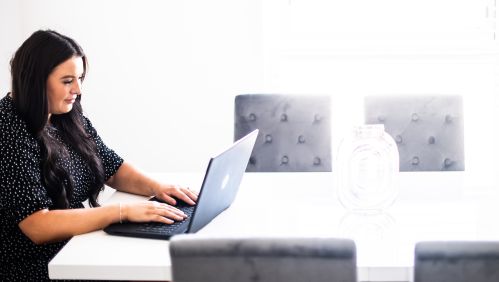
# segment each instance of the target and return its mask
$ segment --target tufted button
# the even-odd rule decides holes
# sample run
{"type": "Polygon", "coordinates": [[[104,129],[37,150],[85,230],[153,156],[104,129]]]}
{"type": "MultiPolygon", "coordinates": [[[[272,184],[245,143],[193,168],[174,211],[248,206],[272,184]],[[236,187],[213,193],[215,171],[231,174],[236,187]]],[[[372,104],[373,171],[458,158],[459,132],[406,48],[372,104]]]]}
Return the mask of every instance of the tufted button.
{"type": "Polygon", "coordinates": [[[400,143],[399,144],[403,142],[403,139],[401,135],[396,135],[395,138],[396,143],[400,143]]]}
{"type": "Polygon", "coordinates": [[[411,116],[411,120],[414,121],[414,122],[419,120],[419,115],[417,113],[413,113],[411,116]]]}
{"type": "Polygon", "coordinates": [[[321,164],[321,159],[319,157],[315,157],[313,163],[314,166],[317,166],[321,164]]]}
{"type": "Polygon", "coordinates": [[[430,136],[428,139],[428,143],[431,144],[435,144],[435,137],[434,136],[430,136]]]}
{"type": "Polygon", "coordinates": [[[265,134],[265,143],[272,143],[272,141],[273,139],[271,134],[267,134],[266,136],[265,134]]]}
{"type": "Polygon", "coordinates": [[[453,119],[454,118],[450,115],[446,115],[445,118],[445,122],[448,123],[452,123],[453,119]]]}
{"type": "Polygon", "coordinates": [[[254,113],[250,113],[249,116],[249,120],[251,121],[255,121],[256,119],[256,115],[254,113]]]}
{"type": "Polygon", "coordinates": [[[298,142],[301,144],[305,143],[305,137],[302,135],[301,134],[298,138],[298,142]]]}
{"type": "Polygon", "coordinates": [[[377,119],[380,123],[381,121],[383,124],[386,119],[386,117],[382,115],[381,115],[380,116],[379,115],[377,119]]]}
{"type": "Polygon", "coordinates": [[[289,160],[288,156],[284,155],[281,159],[281,165],[287,165],[289,161],[289,160]]]}
{"type": "Polygon", "coordinates": [[[249,160],[249,164],[251,165],[255,165],[256,164],[256,160],[255,157],[251,156],[249,160]]]}
{"type": "Polygon", "coordinates": [[[450,160],[452,159],[446,158],[445,158],[444,162],[444,166],[447,167],[451,166],[454,162],[455,161],[450,160]]]}
{"type": "Polygon", "coordinates": [[[321,121],[322,120],[322,116],[319,114],[315,114],[314,117],[314,123],[317,123],[321,121]]]}
{"type": "Polygon", "coordinates": [[[280,117],[281,122],[287,122],[288,118],[287,114],[283,113],[282,115],[281,113],[281,119],[280,117]]]}
{"type": "Polygon", "coordinates": [[[412,165],[418,165],[420,161],[419,159],[420,158],[416,156],[412,158],[412,165]]]}

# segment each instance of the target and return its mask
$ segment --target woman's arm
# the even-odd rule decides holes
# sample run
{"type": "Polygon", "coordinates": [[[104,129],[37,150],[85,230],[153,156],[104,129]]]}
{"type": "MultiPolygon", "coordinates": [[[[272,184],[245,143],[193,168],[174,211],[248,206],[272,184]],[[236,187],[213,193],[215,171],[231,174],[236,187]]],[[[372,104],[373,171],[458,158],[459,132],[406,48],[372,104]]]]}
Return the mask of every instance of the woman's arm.
{"type": "MultiPolygon", "coordinates": [[[[36,244],[41,244],[59,241],[70,238],[73,236],[99,230],[112,223],[123,221],[145,222],[150,221],[162,222],[170,225],[175,221],[183,220],[186,216],[183,212],[167,204],[151,201],[145,201],[136,203],[114,204],[93,208],[54,210],[42,209],[28,216],[19,223],[20,230],[36,244]]],[[[145,175],[128,163],[124,162],[113,176],[105,183],[109,186],[121,191],[148,196],[154,195],[173,205],[175,204],[175,197],[193,205],[198,196],[188,189],[174,185],[162,184],[145,175]]]]}
{"type": "Polygon", "coordinates": [[[113,204],[95,208],[66,209],[62,210],[51,210],[45,209],[35,212],[21,221],[18,226],[26,236],[36,244],[42,244],[64,240],[76,235],[82,234],[101,229],[112,223],[128,220],[137,222],[154,221],[168,224],[172,224],[175,220],[179,221],[185,219],[186,215],[181,211],[169,205],[153,201],[145,201],[143,202],[120,204],[113,204]]]}
{"type": "Polygon", "coordinates": [[[127,162],[123,162],[118,171],[105,183],[109,186],[119,191],[137,194],[147,196],[156,196],[162,199],[172,205],[176,204],[175,198],[180,199],[189,204],[194,205],[197,199],[197,195],[185,187],[181,187],[177,185],[163,184],[149,177],[137,169],[127,162]]]}
{"type": "Polygon", "coordinates": [[[36,244],[41,244],[59,241],[70,238],[75,235],[81,234],[104,228],[111,223],[120,221],[120,207],[118,203],[113,205],[105,206],[96,208],[82,209],[50,210],[46,209],[40,210],[27,217],[19,223],[19,227],[24,234],[36,244]]]}

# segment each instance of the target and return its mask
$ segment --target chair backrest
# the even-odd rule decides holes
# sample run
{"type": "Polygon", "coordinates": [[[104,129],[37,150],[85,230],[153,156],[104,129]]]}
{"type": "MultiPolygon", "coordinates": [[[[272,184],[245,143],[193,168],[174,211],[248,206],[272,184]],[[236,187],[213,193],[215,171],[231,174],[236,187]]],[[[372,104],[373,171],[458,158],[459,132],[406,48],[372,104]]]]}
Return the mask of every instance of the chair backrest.
{"type": "Polygon", "coordinates": [[[246,171],[255,172],[298,172],[321,171],[331,171],[331,129],[330,96],[283,95],[265,94],[248,94],[235,96],[235,116],[234,141],[257,128],[260,130],[255,146],[246,171]]]}
{"type": "Polygon", "coordinates": [[[393,137],[398,146],[400,161],[400,171],[461,171],[465,170],[464,147],[463,110],[462,97],[457,95],[419,95],[417,96],[369,96],[365,98],[365,123],[370,124],[377,124],[381,123],[385,125],[385,131],[393,137]]]}
{"type": "Polygon", "coordinates": [[[499,242],[462,242],[421,242],[416,244],[415,253],[414,282],[495,282],[499,281],[499,242]]]}
{"type": "Polygon", "coordinates": [[[264,282],[301,282],[305,281],[324,282],[353,282],[357,281],[356,272],[356,251],[354,242],[347,239],[315,238],[221,238],[203,239],[188,235],[180,235],[173,238],[170,243],[170,252],[172,263],[172,270],[173,282],[219,282],[223,281],[238,282],[251,282],[255,281],[264,282]]]}

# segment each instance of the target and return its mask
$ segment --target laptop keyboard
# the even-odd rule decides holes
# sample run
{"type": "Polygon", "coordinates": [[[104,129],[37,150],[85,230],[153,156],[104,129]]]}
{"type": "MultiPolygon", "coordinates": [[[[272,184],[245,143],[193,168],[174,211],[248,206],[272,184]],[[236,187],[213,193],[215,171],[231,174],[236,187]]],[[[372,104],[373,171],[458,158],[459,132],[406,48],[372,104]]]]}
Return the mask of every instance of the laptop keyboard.
{"type": "MultiPolygon", "coordinates": [[[[181,227],[185,227],[186,228],[189,223],[195,207],[188,204],[182,201],[177,199],[177,204],[174,206],[178,209],[184,212],[188,217],[182,221],[176,221],[172,224],[167,224],[155,222],[151,222],[140,224],[137,230],[142,232],[149,233],[153,233],[163,235],[167,235],[171,234],[176,230],[181,227]]],[[[154,197],[149,200],[165,203],[165,202],[154,197]]]]}

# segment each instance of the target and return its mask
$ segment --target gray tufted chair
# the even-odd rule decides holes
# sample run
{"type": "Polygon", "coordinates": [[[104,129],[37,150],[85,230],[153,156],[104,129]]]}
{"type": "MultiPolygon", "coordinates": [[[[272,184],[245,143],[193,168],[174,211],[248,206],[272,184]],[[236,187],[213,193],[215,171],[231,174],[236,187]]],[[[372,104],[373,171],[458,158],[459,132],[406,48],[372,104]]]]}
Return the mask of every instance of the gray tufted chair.
{"type": "Polygon", "coordinates": [[[170,252],[172,263],[172,270],[173,282],[219,282],[223,281],[238,282],[301,282],[305,281],[324,282],[356,282],[356,251],[355,244],[352,240],[327,238],[229,238],[203,239],[190,235],[174,236],[170,243],[170,252]]]}
{"type": "Polygon", "coordinates": [[[331,143],[330,98],[326,96],[310,96],[249,94],[235,96],[235,124],[234,141],[255,129],[261,129],[246,171],[255,172],[298,172],[321,171],[331,171],[331,143]]]}
{"type": "Polygon", "coordinates": [[[495,282],[499,281],[499,242],[476,242],[466,241],[458,242],[421,242],[416,245],[415,252],[414,282],[495,282]]]}
{"type": "Polygon", "coordinates": [[[464,145],[463,112],[462,97],[455,95],[426,95],[422,96],[370,96],[365,98],[365,123],[370,124],[381,123],[385,125],[385,131],[391,135],[397,143],[400,159],[400,171],[461,171],[465,170],[464,145]]]}

